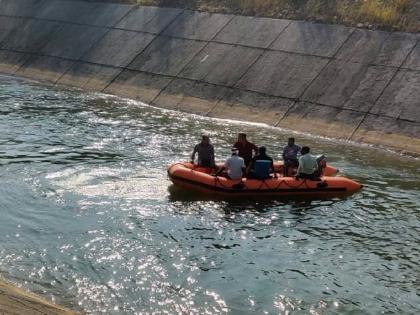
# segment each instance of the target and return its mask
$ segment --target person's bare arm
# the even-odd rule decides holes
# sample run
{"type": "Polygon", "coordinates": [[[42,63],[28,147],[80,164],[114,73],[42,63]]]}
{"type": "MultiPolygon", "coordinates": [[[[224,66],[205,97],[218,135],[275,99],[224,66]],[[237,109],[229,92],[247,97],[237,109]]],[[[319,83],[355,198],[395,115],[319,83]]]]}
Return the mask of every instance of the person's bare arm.
{"type": "Polygon", "coordinates": [[[212,146],[210,150],[211,159],[212,167],[215,168],[216,168],[215,157],[214,151],[214,147],[212,146]]]}
{"type": "Polygon", "coordinates": [[[254,144],[253,146],[254,156],[258,154],[258,147],[254,144]]]}
{"type": "Polygon", "coordinates": [[[223,166],[219,168],[217,172],[216,172],[214,176],[219,176],[225,169],[225,167],[223,166]]]}
{"type": "Polygon", "coordinates": [[[195,156],[198,150],[197,146],[195,146],[191,156],[191,163],[194,164],[195,158],[195,156]]]}
{"type": "Polygon", "coordinates": [[[303,164],[301,159],[299,159],[299,166],[298,166],[296,175],[299,175],[302,171],[303,165],[301,164],[303,164]]]}

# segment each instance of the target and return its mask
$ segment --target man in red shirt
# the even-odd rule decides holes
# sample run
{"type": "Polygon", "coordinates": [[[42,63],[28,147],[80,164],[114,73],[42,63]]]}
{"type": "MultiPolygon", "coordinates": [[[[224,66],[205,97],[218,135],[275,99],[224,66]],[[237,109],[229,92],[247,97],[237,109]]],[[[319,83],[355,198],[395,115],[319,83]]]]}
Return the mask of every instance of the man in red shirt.
{"type": "Polygon", "coordinates": [[[258,151],[258,147],[254,144],[248,141],[247,142],[246,134],[244,133],[239,133],[237,142],[233,146],[239,150],[239,152],[238,156],[243,158],[246,166],[248,167],[251,162],[253,157],[258,151]]]}

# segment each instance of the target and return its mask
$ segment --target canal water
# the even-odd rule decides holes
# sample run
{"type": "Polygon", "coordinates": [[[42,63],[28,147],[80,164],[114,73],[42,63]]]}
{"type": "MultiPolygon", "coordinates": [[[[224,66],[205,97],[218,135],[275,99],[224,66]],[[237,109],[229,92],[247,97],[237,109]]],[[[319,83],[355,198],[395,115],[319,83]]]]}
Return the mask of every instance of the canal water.
{"type": "Polygon", "coordinates": [[[359,181],[366,187],[350,197],[315,200],[302,199],[222,201],[172,189],[166,175],[168,163],[188,159],[194,144],[199,141],[202,131],[211,134],[218,161],[226,157],[238,132],[246,132],[254,143],[267,146],[269,154],[277,158],[290,133],[260,125],[211,119],[149,107],[137,102],[104,95],[42,86],[36,83],[1,77],[0,86],[0,275],[15,283],[71,308],[94,314],[401,314],[419,314],[420,307],[420,161],[376,149],[294,134],[299,144],[312,146],[314,153],[324,153],[341,174],[359,181]]]}

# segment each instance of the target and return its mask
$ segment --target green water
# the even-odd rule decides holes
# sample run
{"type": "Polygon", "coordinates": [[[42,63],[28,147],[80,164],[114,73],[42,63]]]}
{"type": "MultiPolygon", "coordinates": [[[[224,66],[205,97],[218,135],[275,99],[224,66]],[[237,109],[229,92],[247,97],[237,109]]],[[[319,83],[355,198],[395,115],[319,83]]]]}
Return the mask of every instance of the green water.
{"type": "Polygon", "coordinates": [[[203,131],[211,134],[218,160],[225,159],[238,131],[246,132],[254,143],[266,146],[273,157],[280,158],[280,150],[290,133],[258,125],[210,119],[148,107],[135,102],[103,95],[56,89],[3,77],[0,83],[0,272],[5,278],[66,306],[92,314],[412,314],[420,313],[420,162],[380,150],[294,134],[299,144],[312,146],[314,153],[325,153],[330,163],[339,168],[342,174],[363,183],[365,189],[350,197],[319,200],[231,201],[209,200],[196,195],[171,189],[166,173],[168,163],[187,159],[203,131]]]}

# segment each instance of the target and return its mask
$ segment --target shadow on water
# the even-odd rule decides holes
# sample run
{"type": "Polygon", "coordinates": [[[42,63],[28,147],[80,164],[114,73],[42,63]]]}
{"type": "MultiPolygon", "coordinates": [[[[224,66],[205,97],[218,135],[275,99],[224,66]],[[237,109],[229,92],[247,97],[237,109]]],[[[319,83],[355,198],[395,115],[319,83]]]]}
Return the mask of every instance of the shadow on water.
{"type": "Polygon", "coordinates": [[[303,214],[318,206],[320,202],[327,201],[331,205],[345,200],[348,196],[345,195],[333,197],[329,196],[275,196],[259,196],[246,197],[240,196],[222,196],[214,194],[208,194],[197,192],[188,191],[172,184],[168,187],[169,197],[168,196],[169,202],[183,202],[210,201],[223,202],[223,206],[222,208],[226,214],[245,211],[250,209],[255,212],[262,213],[272,211],[272,209],[280,209],[284,206],[287,206],[290,213],[298,215],[303,214]]]}

